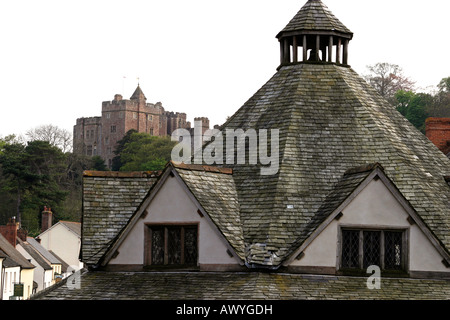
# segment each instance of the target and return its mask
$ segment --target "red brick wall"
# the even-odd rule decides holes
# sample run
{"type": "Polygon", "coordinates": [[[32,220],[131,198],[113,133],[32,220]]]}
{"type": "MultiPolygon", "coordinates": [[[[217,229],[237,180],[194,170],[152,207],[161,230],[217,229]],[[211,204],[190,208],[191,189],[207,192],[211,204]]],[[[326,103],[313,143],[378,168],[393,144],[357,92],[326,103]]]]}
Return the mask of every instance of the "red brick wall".
{"type": "Polygon", "coordinates": [[[10,220],[6,226],[0,226],[0,232],[5,238],[9,242],[15,247],[16,247],[17,227],[17,225],[14,219],[10,220]]]}
{"type": "Polygon", "coordinates": [[[428,118],[426,121],[426,134],[427,138],[437,146],[440,150],[446,154],[450,151],[450,118],[428,118]]]}

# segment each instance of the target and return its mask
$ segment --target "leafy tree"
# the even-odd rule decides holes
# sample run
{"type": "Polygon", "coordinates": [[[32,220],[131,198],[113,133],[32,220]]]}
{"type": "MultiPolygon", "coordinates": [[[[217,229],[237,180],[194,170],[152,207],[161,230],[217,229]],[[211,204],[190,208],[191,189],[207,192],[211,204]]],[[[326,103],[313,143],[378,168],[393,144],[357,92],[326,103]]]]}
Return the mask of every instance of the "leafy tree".
{"type": "Polygon", "coordinates": [[[443,78],[438,85],[439,92],[450,93],[450,77],[446,77],[448,78],[443,78]]]}
{"type": "Polygon", "coordinates": [[[23,217],[30,225],[37,221],[36,217],[44,205],[48,205],[57,210],[59,209],[67,194],[63,187],[65,176],[66,158],[60,149],[51,145],[45,141],[37,141],[29,141],[27,145],[18,142],[8,143],[4,144],[0,159],[1,170],[3,179],[1,187],[3,191],[11,194],[15,199],[15,206],[16,218],[18,222],[22,222],[23,217]]]}
{"type": "Polygon", "coordinates": [[[159,137],[144,133],[138,133],[134,132],[127,138],[127,142],[123,144],[123,148],[120,153],[120,162],[121,164],[120,171],[149,171],[162,170],[171,157],[171,151],[177,142],[171,141],[170,137],[159,137]]]}
{"type": "Polygon", "coordinates": [[[109,170],[106,164],[105,165],[105,160],[101,158],[101,157],[97,155],[98,156],[93,156],[91,159],[91,168],[92,170],[101,171],[107,171],[109,170]]]}
{"type": "Polygon", "coordinates": [[[120,169],[123,165],[124,164],[121,159],[121,154],[125,147],[127,143],[131,142],[131,137],[134,133],[138,133],[138,131],[133,129],[130,129],[125,135],[122,139],[117,142],[116,147],[114,151],[115,156],[112,160],[112,164],[111,167],[112,171],[119,171],[120,169]]]}
{"type": "Polygon", "coordinates": [[[11,193],[14,194],[16,203],[15,208],[17,222],[21,222],[21,212],[22,200],[25,194],[25,193],[38,178],[35,174],[32,173],[29,165],[25,160],[26,157],[25,152],[25,145],[16,142],[11,143],[4,143],[0,157],[0,163],[3,177],[4,177],[1,188],[3,192],[11,193]]]}
{"type": "Polygon", "coordinates": [[[425,131],[425,121],[428,116],[428,114],[426,110],[428,105],[432,104],[433,98],[431,95],[423,93],[415,93],[411,91],[406,91],[400,90],[395,94],[395,98],[397,102],[396,109],[410,121],[413,125],[424,133],[425,131]]]}

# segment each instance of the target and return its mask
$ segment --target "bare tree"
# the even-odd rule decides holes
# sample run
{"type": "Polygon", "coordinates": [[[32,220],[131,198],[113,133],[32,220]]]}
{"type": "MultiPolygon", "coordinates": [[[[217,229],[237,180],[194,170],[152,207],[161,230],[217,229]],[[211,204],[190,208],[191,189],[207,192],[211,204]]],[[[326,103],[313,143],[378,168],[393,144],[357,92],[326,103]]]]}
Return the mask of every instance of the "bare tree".
{"type": "Polygon", "coordinates": [[[47,125],[42,125],[35,128],[27,131],[26,134],[29,140],[33,141],[36,140],[40,140],[49,142],[50,144],[59,148],[64,152],[72,152],[72,134],[68,130],[60,128],[51,124],[47,125]]]}
{"type": "Polygon", "coordinates": [[[386,98],[390,103],[395,103],[395,95],[399,90],[408,91],[413,91],[415,83],[410,79],[403,75],[403,70],[399,66],[395,64],[385,63],[378,63],[371,66],[367,66],[368,71],[369,69],[369,74],[364,76],[365,80],[371,85],[372,85],[377,92],[382,96],[386,98]]]}

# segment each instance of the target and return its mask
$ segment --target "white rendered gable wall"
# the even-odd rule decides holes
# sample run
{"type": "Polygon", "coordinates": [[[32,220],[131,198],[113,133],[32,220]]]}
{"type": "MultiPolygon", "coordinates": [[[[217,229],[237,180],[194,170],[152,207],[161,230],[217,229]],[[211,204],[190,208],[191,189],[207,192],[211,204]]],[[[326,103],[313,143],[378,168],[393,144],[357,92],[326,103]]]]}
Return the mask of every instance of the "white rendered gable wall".
{"type": "Polygon", "coordinates": [[[406,219],[410,216],[385,185],[381,179],[370,181],[368,185],[342,210],[343,216],[338,220],[334,220],[307,246],[301,259],[292,261],[291,266],[320,267],[325,267],[338,268],[339,259],[338,255],[340,242],[338,229],[342,227],[373,227],[374,229],[393,228],[405,229],[409,231],[408,258],[410,271],[423,271],[450,272],[442,263],[442,257],[426,236],[420,229],[417,224],[411,225],[406,219]]]}
{"type": "Polygon", "coordinates": [[[168,177],[161,188],[151,202],[147,209],[148,213],[144,218],[139,220],[128,235],[121,244],[118,249],[119,254],[110,260],[109,265],[144,265],[144,237],[146,224],[198,224],[198,261],[200,265],[208,265],[209,264],[218,265],[222,264],[227,265],[239,264],[236,258],[230,257],[227,253],[227,247],[223,238],[216,231],[206,217],[202,217],[197,213],[198,209],[194,202],[187,196],[186,189],[176,177],[168,177]]]}

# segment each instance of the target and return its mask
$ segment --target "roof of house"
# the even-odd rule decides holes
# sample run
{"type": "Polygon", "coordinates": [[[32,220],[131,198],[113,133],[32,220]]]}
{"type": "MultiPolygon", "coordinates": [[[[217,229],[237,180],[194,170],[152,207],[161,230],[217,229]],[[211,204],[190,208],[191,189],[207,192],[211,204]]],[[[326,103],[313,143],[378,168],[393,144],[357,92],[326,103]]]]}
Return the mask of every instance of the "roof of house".
{"type": "Polygon", "coordinates": [[[61,264],[61,261],[58,259],[46,249],[37,241],[33,238],[31,237],[27,237],[27,243],[30,245],[51,264],[61,264]]]}
{"type": "Polygon", "coordinates": [[[25,269],[31,269],[36,267],[32,264],[15,248],[0,234],[0,250],[1,250],[13,261],[25,269]]]}
{"type": "MultiPolygon", "coordinates": [[[[448,254],[450,246],[450,217],[449,212],[450,188],[444,179],[450,171],[450,161],[420,132],[415,128],[354,71],[350,68],[334,64],[300,63],[281,67],[278,72],[221,127],[225,139],[227,129],[279,129],[279,172],[275,175],[261,175],[258,166],[231,164],[236,191],[239,196],[240,214],[245,242],[249,244],[247,258],[249,263],[278,266],[308,235],[304,228],[316,228],[319,224],[316,216],[324,214],[324,207],[349,169],[378,162],[387,176],[395,185],[432,232],[448,254]]],[[[341,191],[336,196],[344,196],[341,191]]]]}
{"type": "Polygon", "coordinates": [[[61,262],[61,270],[63,273],[67,271],[69,269],[70,265],[62,259],[55,253],[51,250],[49,250],[50,253],[61,262]]]}
{"type": "Polygon", "coordinates": [[[122,229],[126,226],[130,218],[135,212],[160,174],[160,172],[113,172],[85,171],[83,179],[83,214],[82,229],[81,258],[84,263],[96,265],[101,258],[122,229]]]}
{"type": "Polygon", "coordinates": [[[77,236],[80,238],[81,238],[81,224],[80,222],[66,221],[61,220],[40,234],[37,238],[46,233],[49,232],[57,226],[60,225],[64,226],[66,228],[72,232],[77,236]]]}
{"type": "MultiPolygon", "coordinates": [[[[279,130],[279,171],[272,175],[261,175],[261,165],[238,164],[220,165],[229,175],[212,166],[207,170],[191,170],[195,167],[174,167],[180,177],[238,254],[249,265],[256,267],[279,268],[319,226],[330,212],[343,201],[366,176],[365,172],[350,175],[348,170],[377,163],[411,208],[423,222],[434,242],[438,243],[446,260],[450,263],[450,188],[444,177],[450,175],[450,160],[350,67],[332,63],[305,62],[281,66],[273,77],[256,92],[221,128],[225,141],[228,130],[279,130]]],[[[86,173],[84,179],[84,198],[82,260],[88,264],[96,264],[117,239],[143,201],[158,175],[134,173],[112,173],[92,174],[86,173]]],[[[300,26],[320,29],[349,31],[340,27],[321,1],[308,1],[288,26],[300,21],[300,26]],[[320,26],[301,24],[311,17],[320,26]]]]}
{"type": "Polygon", "coordinates": [[[397,278],[381,278],[381,288],[370,290],[367,286],[367,277],[325,276],[277,273],[241,272],[207,272],[203,273],[195,272],[108,272],[96,271],[83,273],[79,279],[79,289],[69,288],[63,281],[60,286],[55,286],[44,294],[36,294],[33,299],[101,300],[105,299],[124,300],[236,300],[252,300],[269,299],[274,300],[337,299],[341,300],[350,299],[373,300],[377,299],[398,300],[449,299],[450,281],[446,280],[432,280],[397,278]]]}
{"type": "Polygon", "coordinates": [[[35,262],[45,270],[52,270],[52,266],[50,264],[43,255],[41,255],[37,249],[33,246],[27,242],[22,241],[18,237],[18,242],[22,247],[35,261],[35,262]]]}
{"type": "Polygon", "coordinates": [[[245,247],[242,226],[239,213],[240,211],[239,199],[232,175],[232,170],[221,168],[207,166],[185,165],[171,163],[185,184],[225,237],[233,247],[238,256],[245,261],[245,247]]]}
{"type": "Polygon", "coordinates": [[[279,37],[285,33],[295,31],[330,31],[339,32],[352,35],[352,32],[343,24],[334,15],[322,1],[318,0],[309,0],[301,9],[281,32],[276,36],[279,37]]]}
{"type": "Polygon", "coordinates": [[[12,267],[19,267],[20,265],[20,264],[11,259],[7,254],[0,249],[0,259],[3,259],[2,266],[7,268],[12,267]]]}

